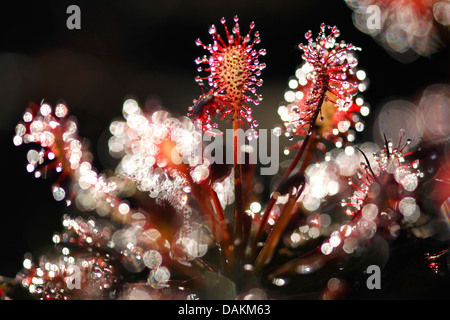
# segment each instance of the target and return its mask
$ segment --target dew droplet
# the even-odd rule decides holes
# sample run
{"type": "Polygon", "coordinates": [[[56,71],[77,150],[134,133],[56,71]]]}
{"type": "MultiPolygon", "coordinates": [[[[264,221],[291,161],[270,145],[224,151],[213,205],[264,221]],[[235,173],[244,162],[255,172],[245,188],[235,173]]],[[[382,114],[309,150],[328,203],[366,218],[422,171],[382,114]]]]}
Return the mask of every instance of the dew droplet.
{"type": "Polygon", "coordinates": [[[150,286],[155,289],[161,289],[167,286],[167,282],[170,278],[170,272],[166,267],[162,266],[152,270],[149,275],[148,280],[147,280],[150,286]]]}
{"type": "MultiPolygon", "coordinates": [[[[309,31],[305,33],[305,37],[308,41],[312,36],[312,32],[310,29],[309,31]]],[[[303,45],[298,45],[301,46],[301,49],[305,48],[304,47],[303,45]]]]}
{"type": "Polygon", "coordinates": [[[240,31],[239,25],[240,24],[236,23],[232,30],[232,31],[234,34],[238,34],[240,31]]]}
{"type": "Polygon", "coordinates": [[[156,268],[160,266],[162,262],[162,257],[160,253],[158,251],[154,250],[150,250],[146,252],[145,252],[143,256],[143,261],[146,266],[151,269],[152,269],[156,268]]]}
{"type": "Polygon", "coordinates": [[[195,79],[196,82],[200,84],[204,83],[203,82],[202,78],[200,76],[196,76],[195,79]]]}
{"type": "Polygon", "coordinates": [[[54,199],[57,201],[60,201],[64,199],[65,197],[65,190],[62,188],[58,186],[54,186],[52,191],[54,199]]]}
{"type": "Polygon", "coordinates": [[[47,104],[44,103],[40,108],[40,111],[41,115],[45,117],[46,116],[50,115],[51,111],[52,111],[51,107],[47,104]]]}
{"type": "Polygon", "coordinates": [[[273,130],[273,134],[278,137],[282,135],[282,129],[279,127],[275,127],[273,130]]]}
{"type": "Polygon", "coordinates": [[[33,119],[33,115],[30,111],[26,111],[23,116],[23,120],[26,122],[31,122],[33,119]]]}
{"type": "Polygon", "coordinates": [[[67,116],[68,112],[68,108],[63,104],[58,104],[55,109],[55,115],[59,118],[63,118],[67,116]]]}

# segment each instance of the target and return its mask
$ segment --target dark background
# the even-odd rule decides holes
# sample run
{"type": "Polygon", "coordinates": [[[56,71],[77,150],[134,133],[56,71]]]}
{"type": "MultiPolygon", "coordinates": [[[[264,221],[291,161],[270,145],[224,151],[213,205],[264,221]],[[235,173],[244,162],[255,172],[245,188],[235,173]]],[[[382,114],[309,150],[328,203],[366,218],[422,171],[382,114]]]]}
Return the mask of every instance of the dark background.
{"type": "Polygon", "coordinates": [[[369,36],[362,33],[353,26],[351,11],[343,1],[334,0],[300,1],[216,1],[212,0],[186,1],[177,0],[153,1],[134,1],[43,1],[8,4],[0,9],[0,168],[3,182],[0,218],[0,275],[13,277],[21,267],[24,253],[37,251],[50,243],[53,232],[61,229],[61,216],[71,210],[53,200],[50,189],[52,181],[37,179],[26,172],[26,148],[14,147],[12,140],[16,123],[21,120],[24,109],[29,102],[40,103],[43,98],[53,106],[61,99],[65,100],[71,113],[77,117],[81,136],[91,140],[91,149],[96,156],[96,166],[101,169],[109,164],[102,154],[105,143],[105,133],[112,119],[121,116],[122,104],[126,97],[133,96],[143,105],[150,99],[158,99],[165,108],[177,114],[185,114],[192,100],[202,93],[194,78],[197,74],[194,59],[206,53],[194,44],[199,37],[205,43],[210,43],[209,26],[213,24],[220,25],[220,17],[226,17],[229,27],[235,14],[239,15],[242,32],[246,32],[251,21],[255,21],[257,30],[261,32],[261,46],[267,50],[267,55],[260,60],[268,65],[263,72],[264,86],[258,91],[265,97],[260,106],[254,108],[254,115],[262,128],[271,128],[280,121],[276,110],[287,86],[287,81],[301,61],[297,44],[304,41],[304,33],[311,29],[316,35],[321,23],[338,26],[341,31],[341,38],[363,48],[358,54],[360,67],[365,69],[370,80],[370,87],[363,97],[371,104],[372,112],[366,122],[368,126],[358,139],[372,140],[371,122],[384,101],[392,97],[414,99],[421,90],[430,84],[449,81],[448,47],[429,58],[420,58],[406,65],[393,58],[369,36]],[[76,3],[81,9],[81,30],[67,30],[66,25],[66,7],[76,3]]]}

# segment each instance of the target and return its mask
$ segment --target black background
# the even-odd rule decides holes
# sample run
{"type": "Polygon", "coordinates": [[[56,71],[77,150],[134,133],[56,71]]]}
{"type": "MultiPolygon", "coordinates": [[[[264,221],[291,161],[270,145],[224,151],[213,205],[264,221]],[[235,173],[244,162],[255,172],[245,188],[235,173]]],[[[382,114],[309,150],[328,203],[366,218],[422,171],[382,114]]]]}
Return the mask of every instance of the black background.
{"type": "MultiPolygon", "coordinates": [[[[97,157],[96,165],[100,170],[109,163],[103,159],[101,145],[105,143],[104,133],[112,119],[121,115],[122,103],[126,97],[133,96],[143,104],[150,99],[157,99],[169,110],[177,114],[185,114],[188,107],[202,92],[193,79],[197,74],[194,59],[206,53],[195,45],[195,39],[201,38],[205,44],[211,40],[207,30],[211,24],[220,25],[220,17],[226,17],[229,27],[235,14],[239,15],[242,32],[246,32],[251,21],[255,21],[257,30],[261,33],[261,46],[267,50],[267,55],[261,59],[268,66],[263,72],[264,85],[259,92],[265,97],[260,106],[254,108],[254,115],[262,128],[270,128],[280,122],[276,110],[283,96],[289,78],[301,62],[298,43],[304,42],[304,33],[311,29],[316,35],[321,23],[338,26],[341,31],[341,38],[363,48],[358,54],[360,67],[365,69],[370,80],[370,86],[364,97],[371,105],[373,111],[366,122],[370,124],[384,101],[392,97],[412,99],[429,84],[449,81],[448,47],[428,58],[423,57],[407,64],[401,63],[391,56],[369,36],[362,33],[353,26],[351,11],[343,1],[331,0],[309,1],[216,1],[212,0],[186,1],[177,0],[161,1],[134,1],[54,1],[16,2],[0,7],[0,174],[3,179],[0,208],[0,275],[14,276],[21,267],[24,252],[36,252],[50,243],[53,232],[61,229],[61,216],[70,210],[53,201],[50,189],[51,181],[36,179],[26,172],[26,149],[12,145],[15,124],[20,120],[27,103],[32,101],[38,103],[43,99],[54,105],[61,99],[65,100],[71,112],[78,119],[80,135],[91,140],[91,149],[97,157]],[[66,26],[66,7],[75,3],[81,8],[81,30],[68,30],[66,26]]],[[[358,139],[372,140],[371,125],[358,139]]],[[[448,40],[448,32],[442,34],[444,41],[448,40]]]]}

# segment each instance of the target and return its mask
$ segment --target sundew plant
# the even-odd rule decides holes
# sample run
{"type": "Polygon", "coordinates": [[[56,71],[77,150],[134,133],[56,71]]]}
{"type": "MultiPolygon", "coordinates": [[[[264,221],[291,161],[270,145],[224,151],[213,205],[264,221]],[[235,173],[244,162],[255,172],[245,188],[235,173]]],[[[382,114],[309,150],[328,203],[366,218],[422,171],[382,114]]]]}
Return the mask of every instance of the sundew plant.
{"type": "MultiPolygon", "coordinates": [[[[338,26],[322,24],[305,33],[305,40],[299,39],[298,67],[287,80],[287,90],[280,93],[280,105],[271,107],[261,106],[263,97],[260,92],[270,48],[284,43],[264,43],[254,21],[242,22],[237,16],[209,26],[210,41],[195,40],[200,55],[192,63],[199,73],[195,80],[200,86],[198,96],[186,98],[185,114],[143,108],[136,99],[124,99],[121,117],[109,123],[108,151],[119,164],[100,173],[94,166],[94,155],[79,133],[77,121],[66,103],[44,101],[29,104],[15,128],[14,145],[27,150],[27,171],[36,177],[52,181],[51,193],[55,201],[66,203],[68,208],[62,219],[62,229],[55,232],[50,250],[41,255],[26,254],[20,271],[14,279],[2,279],[1,298],[13,297],[17,290],[25,291],[27,299],[202,299],[340,299],[353,296],[355,273],[363,280],[370,265],[382,270],[388,261],[390,244],[402,237],[424,238],[438,223],[430,225],[430,221],[441,221],[443,217],[424,208],[424,186],[435,183],[423,168],[429,156],[430,143],[414,143],[402,127],[390,128],[398,133],[394,138],[386,134],[381,146],[369,141],[359,143],[357,137],[364,130],[371,108],[362,95],[369,87],[369,75],[358,63],[358,53],[364,50],[364,44],[344,41],[338,26]],[[258,159],[267,159],[257,153],[267,153],[266,145],[278,146],[279,140],[286,140],[289,146],[283,152],[290,158],[288,166],[276,164],[278,171],[271,185],[261,185],[258,159]],[[279,119],[281,124],[269,130],[260,129],[253,113],[257,107],[279,119]],[[226,146],[224,137],[231,137],[233,142],[226,146]]],[[[440,257],[447,254],[448,249],[424,257],[436,274],[441,272],[440,257]]],[[[443,205],[442,213],[448,218],[448,200],[443,205]]]]}

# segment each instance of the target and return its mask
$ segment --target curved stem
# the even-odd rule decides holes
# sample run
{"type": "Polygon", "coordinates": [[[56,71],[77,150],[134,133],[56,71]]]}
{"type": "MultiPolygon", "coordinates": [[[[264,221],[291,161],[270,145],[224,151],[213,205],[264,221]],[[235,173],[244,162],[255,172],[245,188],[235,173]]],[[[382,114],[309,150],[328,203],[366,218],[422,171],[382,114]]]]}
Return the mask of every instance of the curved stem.
{"type": "MultiPolygon", "coordinates": [[[[269,279],[272,279],[286,273],[293,271],[301,266],[307,267],[314,270],[319,268],[329,261],[339,258],[343,251],[343,245],[344,241],[348,236],[344,235],[346,231],[342,231],[339,227],[339,236],[341,240],[341,244],[337,247],[334,248],[331,254],[326,255],[321,252],[321,245],[319,245],[305,254],[282,265],[277,267],[276,269],[269,274],[269,279]]],[[[358,222],[361,218],[362,212],[360,209],[346,225],[351,227],[355,227],[358,222]]]]}
{"type": "Polygon", "coordinates": [[[230,236],[227,224],[226,225],[226,220],[222,205],[221,204],[216,192],[214,190],[211,185],[209,185],[210,193],[212,200],[213,207],[216,212],[218,218],[220,223],[222,234],[219,243],[221,244],[222,248],[224,251],[227,258],[229,257],[229,251],[228,246],[230,238],[230,236]]]}
{"type": "Polygon", "coordinates": [[[240,134],[241,129],[240,120],[240,105],[234,106],[233,129],[233,150],[234,154],[233,159],[234,176],[235,194],[235,233],[239,242],[242,238],[243,226],[243,198],[242,175],[242,168],[240,159],[241,155],[240,134]]]}
{"type": "Polygon", "coordinates": [[[302,193],[305,187],[305,183],[303,183],[299,190],[293,195],[291,194],[287,203],[284,207],[275,225],[271,231],[268,237],[255,262],[255,271],[260,272],[263,267],[268,263],[272,256],[275,249],[279,242],[281,236],[286,227],[290,220],[291,216],[292,210],[297,200],[302,193]]]}
{"type": "Polygon", "coordinates": [[[298,171],[304,173],[306,169],[311,163],[315,154],[316,149],[317,151],[317,146],[319,139],[317,133],[316,135],[312,134],[311,140],[310,140],[308,149],[307,150],[304,156],[304,158],[300,167],[298,171]]]}
{"type": "Polygon", "coordinates": [[[216,192],[214,190],[211,185],[208,185],[210,190],[210,192],[213,202],[214,208],[216,211],[216,213],[220,222],[223,223],[225,222],[225,215],[221,204],[216,192]]]}
{"type": "Polygon", "coordinates": [[[276,202],[276,199],[278,195],[278,189],[283,181],[288,178],[295,168],[302,157],[315,130],[316,126],[316,122],[321,110],[322,105],[326,95],[325,94],[325,89],[321,96],[318,104],[313,115],[308,131],[296,155],[290,165],[281,179],[277,187],[271,197],[268,204],[265,209],[258,229],[254,240],[253,251],[256,252],[257,244],[261,237],[264,231],[265,226],[269,217],[271,211],[276,202]]]}
{"type": "Polygon", "coordinates": [[[210,224],[212,235],[213,233],[214,239],[219,243],[222,236],[219,227],[219,222],[210,204],[209,205],[207,200],[206,202],[204,192],[207,190],[202,190],[204,186],[200,185],[193,185],[192,191],[191,193],[193,197],[200,207],[203,214],[204,212],[204,217],[210,220],[210,224]]]}

